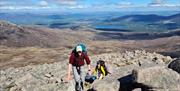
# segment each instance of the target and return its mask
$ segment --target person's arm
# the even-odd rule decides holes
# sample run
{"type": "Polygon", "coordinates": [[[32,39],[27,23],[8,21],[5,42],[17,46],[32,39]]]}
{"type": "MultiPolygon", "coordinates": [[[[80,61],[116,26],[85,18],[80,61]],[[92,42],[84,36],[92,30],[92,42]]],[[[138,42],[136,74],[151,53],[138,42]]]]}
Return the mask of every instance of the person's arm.
{"type": "Polygon", "coordinates": [[[92,75],[91,65],[89,63],[88,68],[88,74],[91,75],[92,75]]]}
{"type": "Polygon", "coordinates": [[[91,71],[91,65],[89,63],[88,67],[88,71],[91,71]]]}
{"type": "Polygon", "coordinates": [[[85,59],[88,66],[88,71],[91,71],[91,65],[90,64],[91,62],[87,54],[83,55],[85,56],[85,59]]]}
{"type": "Polygon", "coordinates": [[[108,74],[112,74],[113,72],[112,67],[111,66],[106,64],[106,67],[108,74]]]}
{"type": "Polygon", "coordinates": [[[68,72],[67,71],[68,75],[67,78],[68,81],[72,79],[71,74],[72,68],[72,64],[74,60],[74,56],[72,52],[71,55],[69,59],[68,72]]]}
{"type": "Polygon", "coordinates": [[[68,75],[67,79],[68,81],[72,79],[71,74],[72,66],[73,65],[69,63],[68,68],[68,75]]]}

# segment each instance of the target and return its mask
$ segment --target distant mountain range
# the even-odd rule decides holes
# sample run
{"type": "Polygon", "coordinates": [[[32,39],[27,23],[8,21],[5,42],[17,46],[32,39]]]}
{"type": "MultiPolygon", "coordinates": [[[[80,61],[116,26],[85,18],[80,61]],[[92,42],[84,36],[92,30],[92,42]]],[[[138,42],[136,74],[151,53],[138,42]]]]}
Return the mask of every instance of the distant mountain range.
{"type": "Polygon", "coordinates": [[[152,14],[146,13],[120,13],[103,13],[83,14],[62,14],[58,13],[52,14],[44,14],[24,13],[0,13],[0,20],[10,21],[11,22],[20,25],[38,25],[45,26],[51,28],[57,28],[61,29],[66,28],[72,28],[82,26],[87,26],[98,30],[113,31],[119,31],[126,32],[130,31],[135,32],[162,32],[166,31],[180,28],[180,13],[176,12],[177,13],[168,13],[164,12],[166,16],[162,16],[162,14],[150,13],[152,14]]]}
{"type": "Polygon", "coordinates": [[[119,21],[123,22],[121,21],[134,22],[158,22],[162,21],[167,22],[176,23],[180,24],[180,13],[177,14],[169,16],[162,16],[153,14],[143,15],[128,15],[116,18],[113,18],[106,21],[119,21]]]}
{"type": "MultiPolygon", "coordinates": [[[[144,14],[127,15],[119,17],[108,19],[104,20],[104,22],[108,23],[105,25],[113,25],[113,24],[117,26],[122,26],[126,28],[120,28],[115,30],[131,30],[139,32],[139,31],[142,32],[163,32],[171,30],[178,29],[180,28],[180,13],[177,13],[169,16],[164,16],[153,14],[148,14],[144,15],[144,14]]],[[[102,28],[99,30],[106,30],[108,29],[102,28]]],[[[112,29],[111,29],[109,30],[114,30],[112,29]]]]}
{"type": "Polygon", "coordinates": [[[24,14],[18,13],[0,13],[0,19],[2,20],[9,21],[16,24],[31,25],[35,22],[40,22],[38,21],[44,22],[44,20],[48,20],[45,18],[48,18],[42,15],[38,15],[29,13],[24,14]]]}

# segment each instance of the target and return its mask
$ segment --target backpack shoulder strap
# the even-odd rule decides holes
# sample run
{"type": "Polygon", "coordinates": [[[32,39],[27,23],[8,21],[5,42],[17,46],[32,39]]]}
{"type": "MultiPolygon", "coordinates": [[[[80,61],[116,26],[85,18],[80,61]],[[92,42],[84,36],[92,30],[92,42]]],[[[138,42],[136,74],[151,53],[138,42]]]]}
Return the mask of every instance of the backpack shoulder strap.
{"type": "Polygon", "coordinates": [[[104,67],[101,66],[101,70],[103,74],[103,76],[106,76],[106,71],[105,73],[104,67]]]}

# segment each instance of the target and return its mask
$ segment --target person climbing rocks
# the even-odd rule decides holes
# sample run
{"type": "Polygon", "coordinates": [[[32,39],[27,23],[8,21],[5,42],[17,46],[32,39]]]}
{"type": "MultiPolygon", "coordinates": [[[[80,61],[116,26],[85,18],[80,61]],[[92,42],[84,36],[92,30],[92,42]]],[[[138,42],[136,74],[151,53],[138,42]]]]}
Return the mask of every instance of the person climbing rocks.
{"type": "Polygon", "coordinates": [[[108,71],[108,70],[105,64],[105,61],[101,60],[99,60],[99,62],[98,60],[95,68],[93,72],[93,75],[96,76],[97,79],[101,80],[102,79],[109,74],[111,73],[109,72],[108,71]]]}
{"type": "Polygon", "coordinates": [[[99,60],[99,62],[98,60],[95,68],[92,74],[88,74],[88,72],[85,78],[85,81],[91,83],[92,83],[97,79],[101,80],[102,79],[109,74],[111,74],[108,70],[106,64],[105,66],[105,61],[101,60],[99,60]]]}
{"type": "Polygon", "coordinates": [[[69,58],[68,73],[68,78],[67,76],[68,81],[72,78],[71,75],[71,70],[73,73],[74,79],[76,84],[75,85],[75,90],[78,91],[82,91],[84,90],[84,86],[85,74],[84,65],[86,60],[86,63],[88,67],[88,71],[91,72],[91,65],[90,67],[91,62],[87,54],[86,46],[83,44],[78,44],[73,50],[71,53],[70,57],[69,58]]]}

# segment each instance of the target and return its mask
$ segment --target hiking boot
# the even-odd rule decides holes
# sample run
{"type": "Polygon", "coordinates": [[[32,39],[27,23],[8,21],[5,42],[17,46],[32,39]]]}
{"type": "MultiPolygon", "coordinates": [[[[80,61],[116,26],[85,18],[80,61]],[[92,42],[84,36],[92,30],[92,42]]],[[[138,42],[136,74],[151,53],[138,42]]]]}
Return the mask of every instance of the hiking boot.
{"type": "Polygon", "coordinates": [[[81,88],[79,83],[77,82],[76,81],[75,90],[77,91],[81,91],[81,88]]]}
{"type": "Polygon", "coordinates": [[[82,90],[84,90],[84,86],[83,82],[81,82],[81,86],[82,90]]]}

